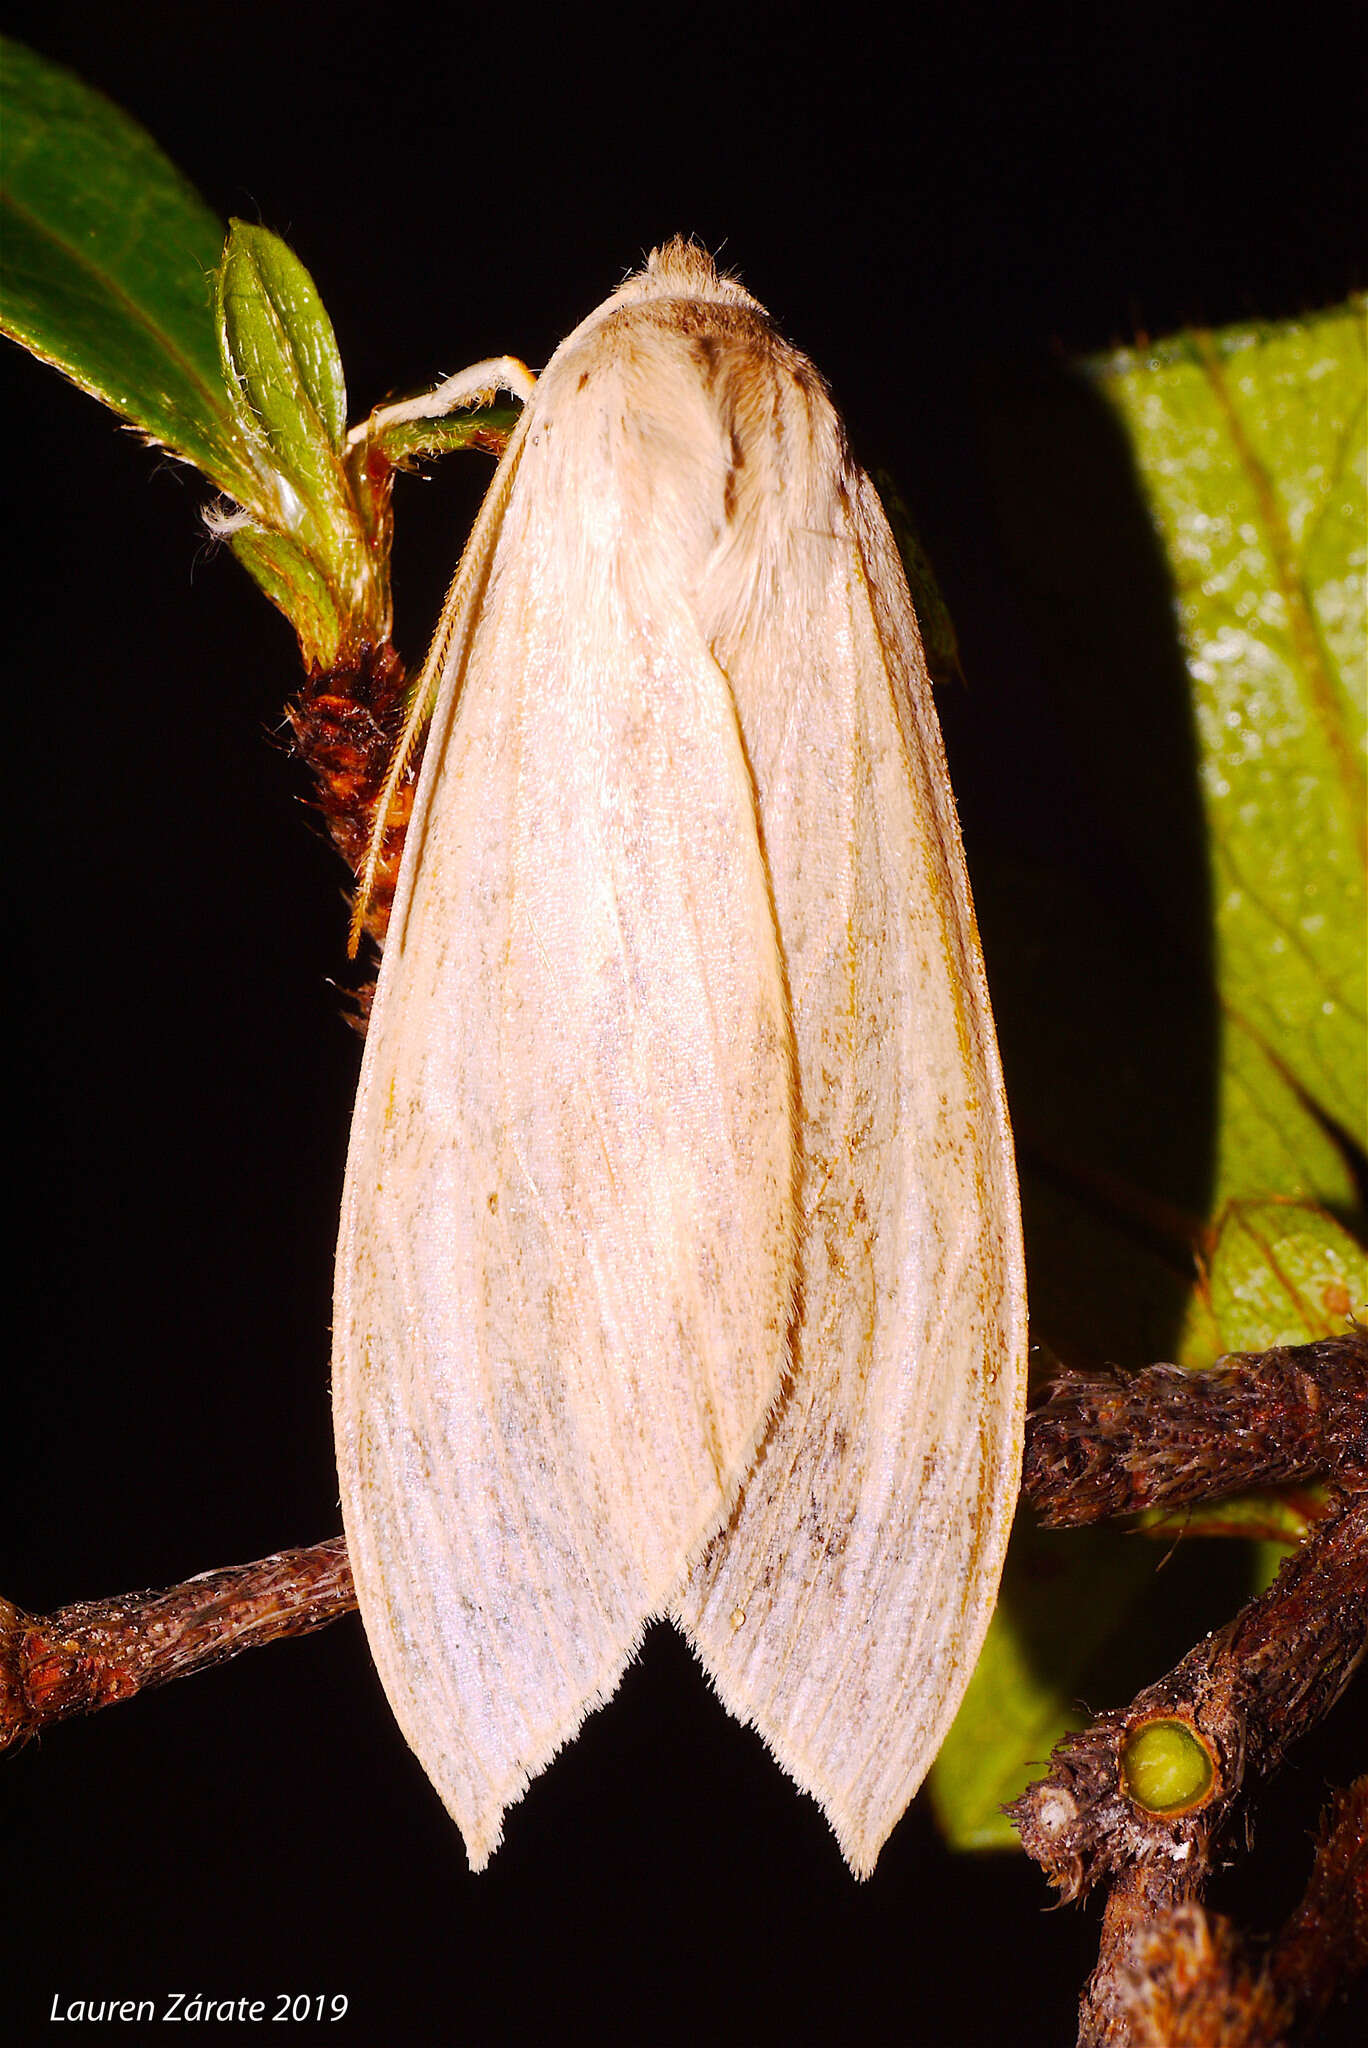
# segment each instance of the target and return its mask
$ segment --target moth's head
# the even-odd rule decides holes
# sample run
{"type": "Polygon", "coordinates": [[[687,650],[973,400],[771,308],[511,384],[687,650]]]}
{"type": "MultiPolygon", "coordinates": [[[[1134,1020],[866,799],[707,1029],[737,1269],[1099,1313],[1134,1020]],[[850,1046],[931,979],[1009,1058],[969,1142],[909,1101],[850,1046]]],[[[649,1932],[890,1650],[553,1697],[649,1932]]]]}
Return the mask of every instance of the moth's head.
{"type": "Polygon", "coordinates": [[[647,299],[678,298],[756,308],[757,303],[738,281],[719,273],[711,255],[699,243],[678,235],[649,253],[645,267],[627,278],[609,302],[609,306],[647,299]]]}

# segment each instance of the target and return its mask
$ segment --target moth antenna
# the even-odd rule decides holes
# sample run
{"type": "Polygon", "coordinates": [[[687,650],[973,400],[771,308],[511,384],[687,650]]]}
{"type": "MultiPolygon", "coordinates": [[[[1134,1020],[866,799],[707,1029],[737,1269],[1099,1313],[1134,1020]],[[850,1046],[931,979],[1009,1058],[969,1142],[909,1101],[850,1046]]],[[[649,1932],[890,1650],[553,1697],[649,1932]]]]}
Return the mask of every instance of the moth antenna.
{"type": "MultiPolygon", "coordinates": [[[[519,362],[516,366],[527,380],[524,392],[511,382],[508,374],[516,359],[505,358],[448,381],[438,392],[465,389],[467,376],[498,370],[503,386],[524,397],[524,408],[512,433],[470,533],[446,597],[429,650],[412,691],[409,710],[375,806],[365,860],[358,879],[347,941],[348,958],[357,956],[367,908],[371,902],[396,791],[413,754],[419,734],[431,715],[450,649],[465,619],[486,553],[486,540],[502,515],[526,432],[533,379],[519,362]]],[[[468,395],[451,403],[469,403],[468,395]]]]}

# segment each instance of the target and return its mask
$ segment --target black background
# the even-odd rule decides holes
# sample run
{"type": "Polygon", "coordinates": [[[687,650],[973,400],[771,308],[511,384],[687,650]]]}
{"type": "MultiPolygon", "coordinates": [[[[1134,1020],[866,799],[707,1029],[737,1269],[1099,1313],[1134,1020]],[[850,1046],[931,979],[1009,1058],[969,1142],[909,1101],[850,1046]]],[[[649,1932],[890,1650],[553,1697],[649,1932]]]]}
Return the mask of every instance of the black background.
{"type": "MultiPolygon", "coordinates": [[[[981,394],[1003,372],[1200,321],[1297,314],[1362,286],[1358,83],[1323,9],[1204,5],[781,9],[563,10],[552,20],[471,10],[186,8],[160,20],[53,1],[8,8],[6,27],[137,114],[215,208],[282,231],[310,267],[339,332],[354,412],[496,351],[539,362],[655,240],[683,229],[721,253],[830,379],[864,460],[891,468],[912,504],[956,615],[972,690],[946,717],[972,869],[1027,819],[1071,830],[1051,740],[1049,679],[1001,556],[984,473],[981,394]]],[[[291,635],[196,523],[202,490],[45,369],[7,349],[1,366],[10,507],[7,865],[18,1218],[5,1486],[22,1535],[6,1540],[3,1590],[30,1610],[177,1578],[332,1533],[339,1525],[326,1393],[331,1249],[359,1042],[339,1023],[343,879],[273,738],[294,671],[291,635]]],[[[53,1997],[347,1993],[346,2035],[362,2040],[673,2039],[1064,2043],[1096,1942],[1096,1911],[1042,1915],[1048,1889],[1022,1858],[951,1859],[920,1804],[899,1827],[869,1885],[852,1884],[819,1815],[713,1701],[680,1641],[657,1629],[623,1687],[510,1816],[506,1844],[480,1879],[391,1723],[355,1620],[48,1736],[5,1771],[5,1998],[13,2038],[37,2038],[53,1997]]],[[[398,641],[414,659],[488,471],[472,456],[399,500],[398,641]]],[[[1271,1919],[1296,1892],[1323,1782],[1350,1774],[1361,1687],[1278,1791],[1242,1909],[1271,1919]]],[[[1232,1604],[1208,1572],[1206,1627],[1232,1604]]]]}

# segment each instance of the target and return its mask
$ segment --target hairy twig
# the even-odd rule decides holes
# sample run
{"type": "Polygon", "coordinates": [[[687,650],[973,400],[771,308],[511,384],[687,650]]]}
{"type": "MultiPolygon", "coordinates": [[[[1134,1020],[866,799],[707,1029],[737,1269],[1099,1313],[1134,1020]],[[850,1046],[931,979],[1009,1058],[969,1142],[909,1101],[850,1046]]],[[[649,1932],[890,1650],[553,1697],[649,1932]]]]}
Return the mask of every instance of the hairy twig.
{"type": "MultiPolygon", "coordinates": [[[[1067,1527],[1146,1507],[1183,1505],[1237,1490],[1326,1476],[1333,1484],[1327,1511],[1269,1588],[1122,1711],[1106,1715],[1056,1748],[1051,1770],[1011,1808],[1025,1845],[1066,1899],[1110,1881],[1098,1966],[1082,2002],[1081,2048],[1278,2048],[1311,2025],[1368,1950],[1368,1778],[1340,1796],[1325,1825],[1305,1901],[1265,1953],[1201,1903],[1214,1853],[1246,1811],[1253,1792],[1339,1697],[1368,1640],[1368,1336],[1355,1326],[1345,1338],[1226,1360],[1205,1374],[1159,1365],[1130,1376],[1065,1374],[1028,1419],[1025,1492],[1047,1524],[1067,1527]],[[1153,1728],[1175,1729],[1199,1761],[1194,1792],[1177,1807],[1146,1804],[1131,1763],[1153,1728]]],[[[320,1628],[356,1606],[343,1537],[150,1592],[81,1603],[35,1618],[0,1600],[0,1750],[57,1720],[93,1710],[268,1642],[320,1628]]]]}
{"type": "Polygon", "coordinates": [[[1074,1527],[1148,1508],[1181,1506],[1249,1489],[1280,1486],[1323,1475],[1357,1486],[1368,1484],[1368,1332],[1355,1324],[1347,1334],[1310,1344],[1230,1357],[1199,1373],[1160,1363],[1131,1374],[1067,1372],[1054,1381],[1029,1420],[1023,1490],[1048,1527],[1074,1527]]]}
{"type": "Polygon", "coordinates": [[[1336,1794],[1321,1824],[1312,1876],[1302,1901],[1281,1932],[1271,1957],[1271,1969],[1292,2011],[1303,2026],[1321,2016],[1338,1986],[1368,1969],[1368,1777],[1367,1773],[1346,1790],[1336,1794]]]}
{"type": "Polygon", "coordinates": [[[1323,1837],[1307,1898],[1266,1957],[1201,1903],[1216,1851],[1245,1813],[1254,1792],[1337,1700],[1368,1645],[1368,1343],[1356,1326],[1347,1337],[1223,1362],[1210,1373],[1188,1375],[1163,1365],[1129,1376],[1067,1375],[1054,1384],[1028,1431],[1026,1491],[1048,1524],[1075,1525],[1150,1506],[1174,1506],[1253,1486],[1328,1475],[1334,1483],[1326,1515],[1284,1564],[1274,1584],[1131,1703],[1056,1746],[1049,1772],[1009,1808],[1026,1848],[1066,1898],[1078,1898],[1102,1878],[1111,1881],[1098,1962],[1081,2008],[1079,2048],[1277,2048],[1316,2020],[1343,1979],[1364,1965],[1368,1803],[1362,1785],[1342,1797],[1323,1837]],[[1187,1752],[1186,1779],[1173,1800],[1155,1801],[1137,1764],[1154,1732],[1187,1752]]]}
{"type": "Polygon", "coordinates": [[[1055,1748],[1050,1776],[1034,1783],[1010,1809],[1026,1848],[1068,1900],[1079,1897],[1101,1878],[1142,1871],[1148,1899],[1155,1905],[1197,1897],[1211,1867],[1212,1847],[1229,1829],[1251,1782],[1271,1773],[1341,1694],[1368,1643],[1368,1498],[1366,1494],[1340,1504],[1284,1563],[1273,1585],[1122,1710],[1105,1715],[1055,1748]],[[1198,1802],[1179,1814],[1145,1809],[1126,1784],[1125,1760],[1138,1733],[1156,1722],[1183,1724],[1210,1758],[1210,1780],[1198,1802]]]}
{"type": "Polygon", "coordinates": [[[1099,1965],[1085,1998],[1079,2039],[1085,2048],[1287,2048],[1292,2041],[1304,2042],[1331,2003],[1368,1965],[1368,1776],[1335,1796],[1322,1824],[1312,1874],[1303,1899],[1272,1945],[1257,1943],[1197,1901],[1155,1905],[1141,1898],[1133,1880],[1115,1884],[1108,1902],[1099,1965]]]}
{"type": "Polygon", "coordinates": [[[243,1650],[324,1627],[357,1605],[343,1537],[310,1547],[285,1551],[251,1564],[209,1571],[171,1588],[72,1604],[44,1617],[31,1616],[0,1599],[0,1751],[20,1744],[44,1725],[103,1707],[230,1658],[243,1650]]]}

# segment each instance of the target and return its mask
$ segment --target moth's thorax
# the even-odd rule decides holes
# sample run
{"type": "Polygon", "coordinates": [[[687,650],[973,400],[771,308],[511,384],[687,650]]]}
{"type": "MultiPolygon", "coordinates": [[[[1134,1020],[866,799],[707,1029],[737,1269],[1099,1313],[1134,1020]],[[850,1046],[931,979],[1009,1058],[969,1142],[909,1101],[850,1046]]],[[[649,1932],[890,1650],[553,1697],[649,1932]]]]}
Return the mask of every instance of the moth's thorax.
{"type": "Polygon", "coordinates": [[[613,542],[614,575],[630,580],[635,600],[665,580],[692,596],[706,641],[722,647],[783,594],[819,585],[835,564],[855,470],[840,421],[817,369],[774,330],[762,308],[739,287],[719,278],[702,252],[678,243],[659,255],[557,350],[534,393],[522,490],[554,491],[570,512],[567,528],[583,537],[613,542]],[[605,506],[620,523],[614,536],[600,531],[605,506]]]}

